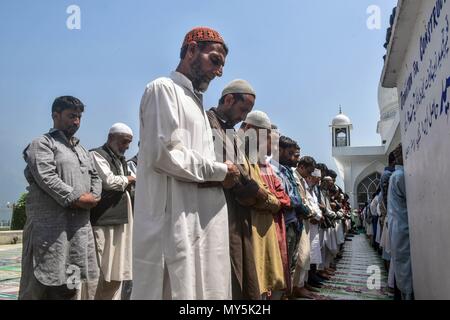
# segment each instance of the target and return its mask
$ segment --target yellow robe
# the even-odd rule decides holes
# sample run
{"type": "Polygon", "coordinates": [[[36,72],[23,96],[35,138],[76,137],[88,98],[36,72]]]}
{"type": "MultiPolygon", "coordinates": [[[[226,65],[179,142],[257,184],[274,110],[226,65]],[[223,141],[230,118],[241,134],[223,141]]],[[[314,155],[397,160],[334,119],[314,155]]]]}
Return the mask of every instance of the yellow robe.
{"type": "Polygon", "coordinates": [[[258,165],[248,164],[244,165],[251,178],[255,180],[261,188],[263,188],[269,195],[267,201],[258,201],[252,206],[251,215],[253,253],[254,256],[260,290],[261,294],[271,291],[281,290],[286,288],[282,260],[276,232],[276,226],[272,215],[280,210],[280,203],[274,194],[270,193],[269,189],[263,181],[260,175],[260,170],[258,165]]]}

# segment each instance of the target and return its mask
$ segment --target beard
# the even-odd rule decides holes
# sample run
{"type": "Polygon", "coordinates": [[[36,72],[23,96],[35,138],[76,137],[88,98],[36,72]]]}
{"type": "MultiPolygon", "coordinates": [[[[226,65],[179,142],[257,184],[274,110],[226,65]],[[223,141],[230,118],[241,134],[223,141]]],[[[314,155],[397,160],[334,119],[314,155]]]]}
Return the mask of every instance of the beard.
{"type": "Polygon", "coordinates": [[[316,183],[313,181],[308,181],[307,179],[307,183],[310,188],[312,188],[316,186],[316,183]]]}
{"type": "Polygon", "coordinates": [[[63,133],[68,137],[70,137],[74,136],[77,131],[78,131],[79,127],[80,126],[71,126],[62,131],[64,132],[63,133]]]}
{"type": "Polygon", "coordinates": [[[288,160],[283,160],[285,159],[281,160],[280,159],[280,164],[281,164],[288,167],[296,167],[296,163],[294,161],[288,160]]]}
{"type": "Polygon", "coordinates": [[[192,68],[191,72],[192,82],[194,89],[203,93],[204,92],[208,89],[210,81],[201,69],[200,58],[201,57],[197,57],[193,62],[191,68],[192,68]]]}
{"type": "Polygon", "coordinates": [[[228,111],[223,112],[223,116],[224,116],[227,123],[229,125],[234,127],[238,122],[239,121],[234,120],[233,117],[233,113],[231,109],[227,110],[228,111]]]}
{"type": "Polygon", "coordinates": [[[117,155],[120,156],[124,156],[125,152],[125,150],[120,150],[117,145],[115,145],[114,143],[109,145],[110,149],[117,155]]]}

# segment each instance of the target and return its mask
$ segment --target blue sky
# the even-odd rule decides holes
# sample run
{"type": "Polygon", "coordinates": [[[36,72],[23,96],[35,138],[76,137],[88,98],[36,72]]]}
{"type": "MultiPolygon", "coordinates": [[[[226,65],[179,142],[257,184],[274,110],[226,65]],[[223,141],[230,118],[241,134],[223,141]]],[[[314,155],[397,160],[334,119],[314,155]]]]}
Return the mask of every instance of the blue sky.
{"type": "MultiPolygon", "coordinates": [[[[220,32],[230,48],[223,77],[212,82],[205,96],[205,107],[215,106],[222,88],[230,81],[236,78],[246,79],[253,85],[257,93],[255,109],[264,110],[284,134],[297,140],[302,148],[302,155],[311,155],[335,169],[335,165],[331,155],[331,133],[328,126],[342,104],[343,111],[353,121],[352,145],[375,145],[381,142],[375,131],[378,117],[377,89],[383,64],[385,34],[392,8],[396,5],[397,0],[347,0],[343,1],[283,0],[225,0],[172,0],[164,1],[142,0],[41,0],[1,0],[0,7],[0,142],[2,157],[0,164],[0,208],[8,201],[16,201],[27,185],[22,173],[25,165],[21,151],[30,141],[48,130],[52,125],[50,108],[55,97],[68,94],[80,98],[87,106],[77,135],[87,148],[99,146],[105,141],[109,127],[116,122],[126,122],[138,135],[139,125],[139,104],[145,85],[157,77],[168,75],[179,63],[179,50],[185,33],[193,27],[200,25],[211,26],[220,32]],[[66,27],[67,7],[74,4],[81,8],[81,30],[70,30],[66,27]],[[381,29],[369,30],[365,24],[369,16],[366,11],[370,5],[377,5],[381,10],[381,29]]],[[[137,152],[137,139],[126,155],[130,157],[137,152]]]]}

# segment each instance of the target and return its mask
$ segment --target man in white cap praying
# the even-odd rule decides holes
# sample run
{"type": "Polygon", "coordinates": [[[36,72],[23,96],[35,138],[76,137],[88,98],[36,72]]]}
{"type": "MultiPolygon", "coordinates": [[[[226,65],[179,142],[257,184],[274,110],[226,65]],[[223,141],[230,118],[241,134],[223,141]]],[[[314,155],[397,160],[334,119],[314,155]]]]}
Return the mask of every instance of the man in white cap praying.
{"type": "Polygon", "coordinates": [[[234,188],[224,190],[227,203],[230,246],[232,289],[232,299],[237,300],[245,299],[250,300],[261,298],[254,258],[250,224],[251,209],[242,205],[239,201],[260,197],[258,184],[244,170],[245,155],[238,149],[237,134],[234,128],[236,124],[244,120],[253,108],[256,98],[256,94],[250,83],[241,79],[237,79],[230,82],[223,90],[217,106],[210,109],[207,114],[213,134],[216,159],[229,160],[237,165],[241,175],[234,188]]]}
{"type": "Polygon", "coordinates": [[[90,285],[88,289],[89,299],[102,300],[120,300],[122,282],[132,280],[132,235],[133,221],[132,206],[129,189],[135,182],[135,177],[128,172],[128,167],[124,155],[133,139],[132,130],[126,125],[122,123],[115,123],[109,131],[107,142],[102,146],[91,151],[96,168],[102,181],[102,198],[96,208],[91,211],[91,222],[93,229],[100,272],[98,283],[90,285]]]}
{"type": "Polygon", "coordinates": [[[311,207],[312,216],[309,220],[310,226],[309,230],[310,242],[310,267],[308,279],[313,280],[317,270],[317,265],[322,264],[321,244],[320,242],[319,225],[323,218],[323,214],[320,208],[319,204],[319,200],[316,193],[316,187],[320,181],[321,177],[321,170],[316,168],[306,180],[308,185],[306,194],[311,207]]]}

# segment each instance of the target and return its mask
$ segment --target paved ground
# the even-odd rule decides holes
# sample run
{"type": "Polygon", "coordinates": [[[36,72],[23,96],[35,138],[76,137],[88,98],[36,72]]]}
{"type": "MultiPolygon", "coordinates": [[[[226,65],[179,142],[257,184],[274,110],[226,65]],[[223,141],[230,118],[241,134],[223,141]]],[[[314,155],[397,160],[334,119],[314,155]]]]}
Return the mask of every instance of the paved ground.
{"type": "Polygon", "coordinates": [[[393,300],[393,295],[388,292],[387,283],[387,273],[384,268],[382,259],[369,244],[367,238],[364,234],[360,234],[353,237],[351,241],[346,241],[344,245],[344,252],[343,257],[337,264],[337,269],[336,274],[331,280],[327,281],[321,290],[321,294],[337,300],[393,300]],[[372,280],[373,270],[379,271],[379,288],[374,288],[372,280]],[[369,290],[368,281],[371,285],[369,290]]]}
{"type": "Polygon", "coordinates": [[[20,278],[20,272],[21,268],[20,264],[21,260],[21,252],[22,248],[21,243],[17,245],[4,245],[0,246],[0,300],[16,300],[18,295],[18,291],[20,278]]]}
{"type": "MultiPolygon", "coordinates": [[[[387,275],[383,267],[381,258],[377,254],[370,246],[364,234],[362,234],[352,238],[352,241],[346,241],[344,254],[342,259],[338,262],[336,275],[329,281],[324,286],[321,290],[321,294],[336,300],[390,300],[394,297],[387,290],[387,275]],[[369,265],[380,271],[380,289],[369,289],[367,283],[368,278],[372,273],[368,269],[369,265]]],[[[10,245],[0,246],[0,300],[13,300],[17,299],[20,276],[21,244],[17,245],[10,245]]]]}

